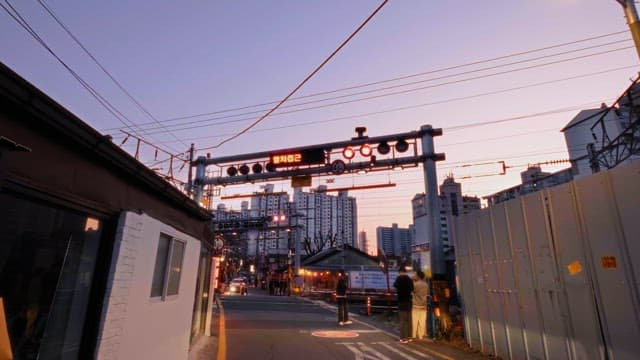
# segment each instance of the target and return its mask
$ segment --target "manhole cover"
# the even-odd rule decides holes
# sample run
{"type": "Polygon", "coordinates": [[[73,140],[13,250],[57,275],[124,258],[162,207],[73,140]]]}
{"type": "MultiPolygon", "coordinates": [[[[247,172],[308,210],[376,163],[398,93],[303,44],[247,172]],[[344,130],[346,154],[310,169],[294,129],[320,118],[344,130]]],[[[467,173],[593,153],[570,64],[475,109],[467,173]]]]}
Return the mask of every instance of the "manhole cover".
{"type": "Polygon", "coordinates": [[[317,337],[332,338],[354,338],[359,336],[360,335],[356,332],[350,331],[336,331],[329,330],[325,331],[318,331],[312,332],[312,335],[317,337]]]}

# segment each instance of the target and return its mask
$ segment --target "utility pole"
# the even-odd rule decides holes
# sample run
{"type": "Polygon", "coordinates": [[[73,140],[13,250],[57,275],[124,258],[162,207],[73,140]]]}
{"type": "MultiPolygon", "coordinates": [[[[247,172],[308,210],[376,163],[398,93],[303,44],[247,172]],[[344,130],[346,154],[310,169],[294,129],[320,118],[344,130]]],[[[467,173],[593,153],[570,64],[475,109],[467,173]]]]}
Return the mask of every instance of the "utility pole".
{"type": "Polygon", "coordinates": [[[192,142],[189,151],[189,163],[187,188],[187,192],[190,196],[193,192],[192,185],[193,178],[192,173],[194,156],[195,148],[194,142],[193,144],[192,142]]]}
{"type": "Polygon", "coordinates": [[[430,243],[429,243],[432,277],[443,277],[446,273],[446,269],[444,255],[444,250],[441,236],[440,215],[440,201],[438,193],[436,166],[436,161],[440,160],[444,160],[444,155],[435,153],[433,137],[442,135],[442,129],[433,129],[431,125],[425,125],[420,128],[423,133],[422,140],[422,152],[425,157],[423,166],[426,195],[430,230],[430,243]]]}
{"type": "Polygon", "coordinates": [[[640,22],[636,8],[634,0],[616,0],[623,8],[631,34],[635,44],[638,55],[640,58],[640,22]]]}

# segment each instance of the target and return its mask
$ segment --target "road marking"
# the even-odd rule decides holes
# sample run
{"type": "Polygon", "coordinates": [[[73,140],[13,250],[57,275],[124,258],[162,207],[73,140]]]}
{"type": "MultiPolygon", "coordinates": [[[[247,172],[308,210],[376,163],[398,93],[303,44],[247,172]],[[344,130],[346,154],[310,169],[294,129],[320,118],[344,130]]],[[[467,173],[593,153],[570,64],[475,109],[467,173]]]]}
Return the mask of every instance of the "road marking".
{"type": "MultiPolygon", "coordinates": [[[[398,336],[390,332],[383,329],[378,328],[361,320],[353,318],[354,322],[358,323],[365,326],[369,328],[378,330],[392,338],[397,339],[398,336]]],[[[456,360],[451,357],[434,350],[429,349],[425,347],[420,346],[421,349],[430,353],[434,355],[440,359],[447,360],[456,360]]],[[[322,302],[304,298],[302,299],[310,302],[316,304],[321,307],[326,308],[326,307],[322,305],[322,302]]],[[[434,342],[430,339],[426,339],[427,342],[434,342]]],[[[333,308],[332,310],[338,310],[333,308]]],[[[409,350],[415,353],[415,351],[409,350]]]]}
{"type": "MultiPolygon", "coordinates": [[[[398,354],[406,359],[411,360],[418,360],[417,358],[410,356],[395,348],[388,343],[382,342],[377,343],[377,344],[382,346],[393,352],[398,354]]],[[[431,358],[422,354],[417,353],[423,357],[429,358],[431,358]]],[[[412,349],[405,348],[405,350],[410,350],[412,349]]]]}
{"type": "Polygon", "coordinates": [[[366,351],[367,352],[375,354],[380,360],[391,360],[391,359],[381,353],[369,346],[368,346],[361,342],[358,342],[358,344],[362,350],[366,351]]]}
{"type": "Polygon", "coordinates": [[[451,357],[434,350],[432,350],[426,347],[420,346],[420,350],[421,349],[430,353],[436,356],[441,359],[446,360],[455,360],[455,359],[451,357]]]}
{"type": "Polygon", "coordinates": [[[363,329],[359,330],[355,329],[357,330],[349,330],[351,331],[359,333],[381,333],[382,331],[378,329],[366,330],[363,329]]]}
{"type": "Polygon", "coordinates": [[[314,331],[311,335],[316,337],[331,338],[354,338],[359,336],[359,334],[355,332],[351,331],[342,331],[326,330],[323,330],[319,331],[314,331]]]}
{"type": "MultiPolygon", "coordinates": [[[[434,360],[434,358],[429,355],[422,353],[409,347],[405,347],[404,349],[415,354],[419,356],[427,359],[434,360]]],[[[381,343],[379,344],[384,344],[382,343],[381,343]]]]}
{"type": "Polygon", "coordinates": [[[371,360],[384,360],[365,353],[356,348],[352,343],[347,343],[343,344],[355,355],[355,360],[365,360],[365,358],[371,360]]]}
{"type": "Polygon", "coordinates": [[[219,334],[218,345],[217,360],[226,360],[226,331],[225,322],[224,309],[222,303],[217,297],[216,299],[219,309],[219,334]]]}

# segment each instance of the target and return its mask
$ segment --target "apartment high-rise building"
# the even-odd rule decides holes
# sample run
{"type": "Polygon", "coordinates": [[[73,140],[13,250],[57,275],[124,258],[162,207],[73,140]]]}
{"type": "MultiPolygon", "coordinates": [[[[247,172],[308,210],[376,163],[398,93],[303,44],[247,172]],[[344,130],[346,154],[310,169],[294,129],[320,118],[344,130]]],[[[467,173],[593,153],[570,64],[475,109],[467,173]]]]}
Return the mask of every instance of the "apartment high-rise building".
{"type": "Polygon", "coordinates": [[[370,253],[369,244],[366,232],[363,230],[358,233],[358,237],[357,246],[360,250],[366,253],[370,253]]]}
{"type": "Polygon", "coordinates": [[[395,222],[391,227],[376,227],[377,246],[384,251],[386,256],[394,256],[399,257],[411,255],[411,248],[413,244],[413,230],[409,228],[399,228],[395,222]]]}
{"type": "MultiPolygon", "coordinates": [[[[454,177],[450,176],[443,181],[440,187],[440,192],[439,196],[440,208],[439,220],[440,232],[446,258],[453,259],[454,255],[454,248],[453,230],[451,227],[453,223],[453,216],[462,215],[481,208],[481,201],[479,197],[465,196],[462,195],[461,184],[455,181],[454,177]]],[[[413,220],[415,243],[413,246],[413,256],[414,263],[419,264],[423,271],[428,271],[430,268],[429,250],[431,234],[431,226],[425,194],[416,194],[412,200],[413,220]]]]}
{"type": "MultiPolygon", "coordinates": [[[[275,192],[273,184],[264,185],[263,192],[257,192],[251,198],[251,206],[249,212],[252,217],[266,217],[270,219],[268,223],[269,230],[259,232],[255,240],[258,255],[288,255],[291,244],[290,245],[291,231],[290,226],[291,222],[290,213],[289,194],[285,192],[275,192]]],[[[250,249],[254,244],[249,244],[250,249]]]]}
{"type": "Polygon", "coordinates": [[[309,241],[314,252],[328,248],[345,244],[355,247],[358,245],[357,238],[357,210],[356,199],[348,196],[347,191],[342,191],[335,195],[328,194],[326,186],[322,185],[311,192],[305,192],[300,189],[294,189],[293,201],[291,207],[296,228],[296,238],[300,241],[309,241]]]}

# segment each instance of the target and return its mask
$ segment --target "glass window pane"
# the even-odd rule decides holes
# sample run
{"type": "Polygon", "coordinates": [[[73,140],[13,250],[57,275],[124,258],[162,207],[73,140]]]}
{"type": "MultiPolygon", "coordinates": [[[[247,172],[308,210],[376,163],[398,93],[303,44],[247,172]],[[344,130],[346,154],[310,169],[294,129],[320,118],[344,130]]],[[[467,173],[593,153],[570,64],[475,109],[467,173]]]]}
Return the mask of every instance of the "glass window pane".
{"type": "Polygon", "coordinates": [[[0,270],[0,296],[4,302],[10,339],[15,359],[65,359],[78,357],[93,279],[93,274],[102,231],[101,220],[92,218],[90,222],[85,215],[55,207],[49,204],[31,201],[0,192],[0,270]]]}
{"type": "Polygon", "coordinates": [[[172,251],[171,262],[169,272],[168,284],[167,289],[167,295],[174,295],[178,294],[184,253],[185,247],[185,243],[180,241],[174,240],[172,243],[172,251]]]}
{"type": "Polygon", "coordinates": [[[163,291],[164,287],[169,247],[171,241],[171,237],[165,234],[160,234],[157,251],[152,283],[151,292],[151,297],[159,297],[163,295],[163,291]]]}

